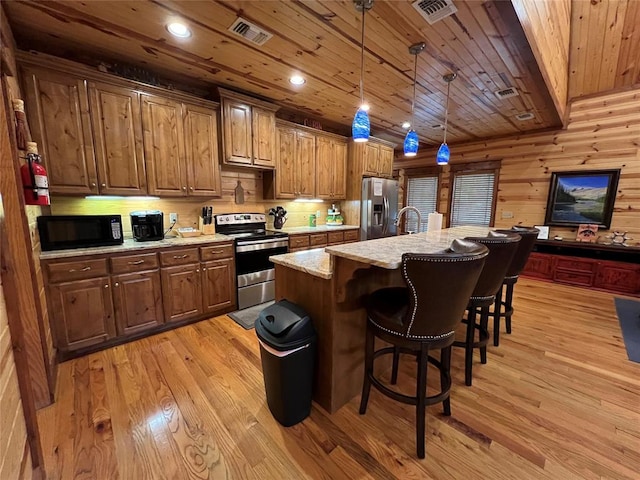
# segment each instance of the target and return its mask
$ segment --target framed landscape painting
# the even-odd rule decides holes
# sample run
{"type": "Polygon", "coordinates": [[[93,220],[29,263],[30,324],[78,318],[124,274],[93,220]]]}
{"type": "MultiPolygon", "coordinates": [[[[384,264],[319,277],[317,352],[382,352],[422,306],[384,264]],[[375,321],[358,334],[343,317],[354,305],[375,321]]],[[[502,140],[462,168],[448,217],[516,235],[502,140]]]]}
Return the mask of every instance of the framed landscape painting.
{"type": "Polygon", "coordinates": [[[610,225],[616,194],[620,171],[618,168],[611,170],[553,172],[552,176],[547,205],[545,220],[545,225],[568,226],[578,226],[582,224],[595,224],[600,228],[608,229],[610,225]]]}

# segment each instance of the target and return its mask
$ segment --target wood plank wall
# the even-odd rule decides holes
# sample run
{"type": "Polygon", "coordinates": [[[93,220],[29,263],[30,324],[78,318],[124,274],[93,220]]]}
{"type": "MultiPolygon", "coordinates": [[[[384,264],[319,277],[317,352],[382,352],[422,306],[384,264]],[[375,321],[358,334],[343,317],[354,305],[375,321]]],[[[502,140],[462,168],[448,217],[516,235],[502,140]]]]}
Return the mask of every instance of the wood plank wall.
{"type": "Polygon", "coordinates": [[[568,97],[569,57],[571,19],[571,0],[558,0],[547,2],[542,2],[538,0],[512,0],[513,6],[527,38],[560,117],[564,119],[568,97]]]}
{"type": "MultiPolygon", "coordinates": [[[[135,210],[158,209],[164,212],[165,229],[169,227],[169,213],[174,212],[178,213],[178,227],[197,226],[198,216],[203,205],[213,205],[214,214],[252,212],[250,213],[268,212],[269,208],[281,205],[288,211],[286,227],[307,226],[309,214],[315,214],[318,209],[321,213],[321,218],[318,224],[325,224],[327,209],[331,207],[331,203],[306,203],[283,200],[264,200],[263,195],[263,186],[262,173],[256,170],[222,167],[222,197],[209,199],[200,197],[190,198],[165,198],[152,200],[144,199],[129,199],[125,198],[109,199],[55,196],[52,200],[51,210],[54,215],[95,214],[118,214],[122,216],[125,236],[131,236],[131,227],[128,214],[135,210]],[[234,190],[239,180],[244,190],[245,204],[236,204],[234,200],[234,190]]],[[[267,217],[269,226],[273,224],[273,217],[267,217]]]]}
{"type": "MultiPolygon", "coordinates": [[[[587,170],[621,168],[621,173],[610,231],[603,231],[598,234],[605,235],[614,230],[627,231],[635,243],[640,244],[640,87],[573,101],[570,105],[569,121],[566,129],[556,131],[450,146],[452,164],[490,160],[501,160],[498,200],[496,208],[496,226],[502,228],[517,224],[528,225],[544,225],[546,203],[551,175],[553,171],[587,170]],[[504,218],[509,212],[513,213],[513,218],[504,218]]],[[[395,168],[401,168],[401,177],[405,168],[434,165],[437,150],[433,148],[420,152],[418,157],[409,161],[396,157],[395,168]]],[[[442,188],[439,203],[439,210],[447,219],[450,176],[449,167],[444,167],[441,179],[442,188]]],[[[576,228],[550,227],[550,236],[559,235],[567,239],[575,239],[576,228]]]]}
{"type": "Polygon", "coordinates": [[[27,439],[27,431],[14,358],[11,337],[9,330],[8,319],[2,282],[0,277],[0,428],[0,479],[31,479],[33,469],[30,451],[27,439]]]}

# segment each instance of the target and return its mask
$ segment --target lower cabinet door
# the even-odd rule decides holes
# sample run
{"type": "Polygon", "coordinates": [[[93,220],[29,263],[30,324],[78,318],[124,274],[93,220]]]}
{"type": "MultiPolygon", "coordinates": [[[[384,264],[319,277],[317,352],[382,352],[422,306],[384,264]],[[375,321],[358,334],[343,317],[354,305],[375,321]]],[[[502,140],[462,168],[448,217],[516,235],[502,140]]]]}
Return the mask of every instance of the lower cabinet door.
{"type": "Polygon", "coordinates": [[[225,309],[229,309],[236,306],[236,288],[234,262],[233,259],[226,259],[202,263],[202,288],[203,308],[205,313],[213,313],[225,309]]]}
{"type": "Polygon", "coordinates": [[[163,268],[161,271],[162,285],[162,295],[164,299],[164,317],[166,322],[173,322],[185,320],[197,317],[202,314],[202,303],[200,273],[200,263],[163,268]]]}
{"type": "Polygon", "coordinates": [[[530,255],[526,265],[522,273],[525,275],[547,279],[551,279],[553,275],[553,256],[534,252],[530,254],[530,255]]]}
{"type": "Polygon", "coordinates": [[[116,324],[118,335],[127,335],[147,330],[156,327],[164,322],[161,282],[159,270],[117,275],[112,277],[113,295],[116,324]]]}
{"type": "Polygon", "coordinates": [[[113,308],[110,283],[108,276],[50,285],[49,290],[52,310],[51,314],[59,348],[67,351],[80,349],[104,342],[114,337],[116,333],[113,315],[113,308]]]}
{"type": "Polygon", "coordinates": [[[602,261],[598,263],[594,284],[595,287],[610,290],[615,292],[632,293],[640,293],[640,265],[609,261],[602,261]]]}

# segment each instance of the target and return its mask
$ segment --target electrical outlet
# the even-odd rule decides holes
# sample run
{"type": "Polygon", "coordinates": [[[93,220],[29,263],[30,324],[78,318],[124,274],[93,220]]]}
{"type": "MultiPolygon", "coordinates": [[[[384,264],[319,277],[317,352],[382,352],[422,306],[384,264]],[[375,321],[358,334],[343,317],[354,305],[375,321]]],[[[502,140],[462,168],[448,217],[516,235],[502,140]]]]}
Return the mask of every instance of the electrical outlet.
{"type": "Polygon", "coordinates": [[[508,219],[513,218],[513,212],[509,211],[502,211],[502,213],[501,217],[504,219],[508,219]]]}
{"type": "Polygon", "coordinates": [[[178,219],[178,214],[176,213],[170,213],[169,215],[169,219],[170,223],[176,223],[178,219]]]}

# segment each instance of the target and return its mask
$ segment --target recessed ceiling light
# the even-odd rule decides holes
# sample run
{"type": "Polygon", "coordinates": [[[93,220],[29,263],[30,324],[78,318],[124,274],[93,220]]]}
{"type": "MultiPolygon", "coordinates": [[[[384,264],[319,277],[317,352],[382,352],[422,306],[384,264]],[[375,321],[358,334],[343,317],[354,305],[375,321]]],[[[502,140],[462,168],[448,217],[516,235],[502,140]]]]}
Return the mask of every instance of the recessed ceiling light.
{"type": "Polygon", "coordinates": [[[290,77],[289,82],[292,84],[297,86],[302,85],[306,82],[305,78],[299,75],[294,75],[290,77]]]}
{"type": "Polygon", "coordinates": [[[403,121],[402,128],[405,129],[409,129],[411,125],[411,123],[407,121],[405,121],[404,123],[403,121]]]}
{"type": "Polygon", "coordinates": [[[360,109],[366,112],[369,111],[370,107],[367,103],[362,103],[364,104],[360,105],[360,109]]]}
{"type": "Polygon", "coordinates": [[[190,37],[192,33],[188,27],[184,24],[179,22],[172,22],[166,25],[166,29],[173,35],[180,38],[186,38],[190,37]]]}

